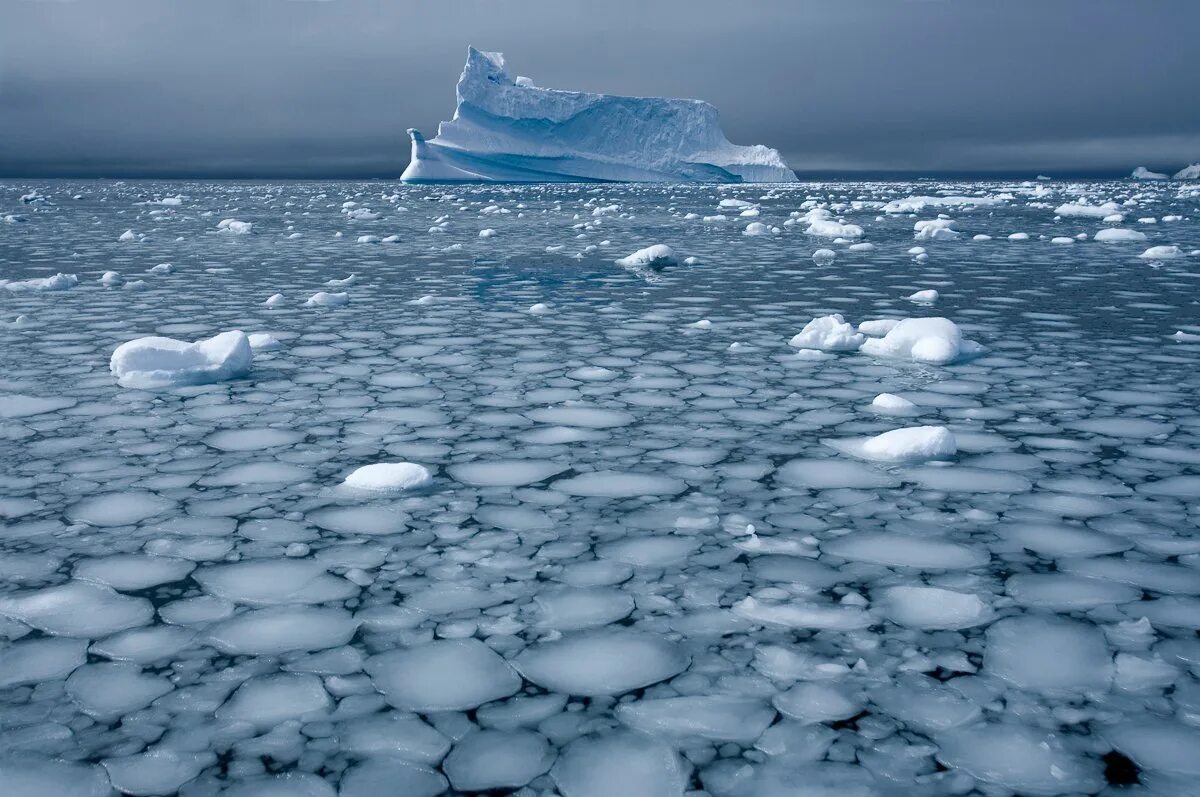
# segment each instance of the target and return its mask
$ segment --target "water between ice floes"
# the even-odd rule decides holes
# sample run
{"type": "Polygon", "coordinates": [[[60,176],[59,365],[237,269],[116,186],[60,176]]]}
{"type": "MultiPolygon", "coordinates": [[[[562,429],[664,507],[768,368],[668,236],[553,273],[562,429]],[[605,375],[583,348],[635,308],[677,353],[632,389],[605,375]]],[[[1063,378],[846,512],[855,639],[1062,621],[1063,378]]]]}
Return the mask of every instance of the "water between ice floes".
{"type": "Polygon", "coordinates": [[[1152,795],[1196,794],[1200,743],[1200,418],[1199,191],[1183,183],[836,183],[765,186],[398,187],[389,183],[44,182],[0,185],[0,520],[0,794],[366,795],[488,791],[577,797],[669,795],[700,789],[714,797],[1092,793],[1136,779],[1152,795]],[[233,329],[256,335],[250,375],[209,385],[146,389],[118,387],[108,361],[118,344],[152,334],[191,342],[233,329]],[[946,316],[986,351],[952,366],[787,345],[813,318],[840,313],[849,326],[841,341],[908,317],[946,316]],[[622,268],[613,261],[660,243],[676,257],[622,268]],[[862,441],[899,428],[907,432],[882,463],[862,441]],[[358,467],[391,461],[426,467],[371,469],[342,484],[358,467]],[[765,234],[746,235],[748,209],[765,234]]]}

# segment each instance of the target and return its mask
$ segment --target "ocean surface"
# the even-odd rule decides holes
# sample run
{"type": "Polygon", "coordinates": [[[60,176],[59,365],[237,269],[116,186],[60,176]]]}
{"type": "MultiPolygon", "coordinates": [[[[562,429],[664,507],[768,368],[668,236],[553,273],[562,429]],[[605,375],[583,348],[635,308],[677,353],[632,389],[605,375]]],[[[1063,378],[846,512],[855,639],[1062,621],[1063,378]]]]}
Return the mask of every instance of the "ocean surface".
{"type": "Polygon", "coordinates": [[[404,186],[389,182],[2,181],[0,193],[0,795],[430,796],[443,793],[603,796],[1200,794],[1200,187],[1194,182],[829,182],[774,186],[404,186]],[[121,387],[109,367],[117,345],[150,335],[194,342],[232,329],[257,334],[251,371],[207,384],[181,371],[158,388],[121,387]],[[379,492],[342,484],[357,467],[402,461],[425,467],[431,483],[379,492]],[[888,346],[896,319],[949,318],[948,348],[888,346]],[[615,262],[656,243],[673,251],[656,262],[615,262]]]}

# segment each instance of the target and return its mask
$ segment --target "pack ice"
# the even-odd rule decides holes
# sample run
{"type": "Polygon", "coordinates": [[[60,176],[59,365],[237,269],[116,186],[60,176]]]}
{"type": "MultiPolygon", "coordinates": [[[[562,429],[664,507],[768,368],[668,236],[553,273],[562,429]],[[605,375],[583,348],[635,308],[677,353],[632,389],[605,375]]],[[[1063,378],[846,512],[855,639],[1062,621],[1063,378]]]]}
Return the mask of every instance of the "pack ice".
{"type": "Polygon", "coordinates": [[[400,179],[406,182],[567,182],[608,181],[637,182],[796,182],[796,178],[777,151],[761,145],[740,146],[729,143],[720,129],[717,109],[700,100],[627,97],[535,87],[527,78],[510,79],[502,54],[468,48],[467,62],[456,86],[457,106],[452,121],[440,123],[437,137],[427,140],[416,128],[408,131],[412,141],[411,161],[400,179]]]}

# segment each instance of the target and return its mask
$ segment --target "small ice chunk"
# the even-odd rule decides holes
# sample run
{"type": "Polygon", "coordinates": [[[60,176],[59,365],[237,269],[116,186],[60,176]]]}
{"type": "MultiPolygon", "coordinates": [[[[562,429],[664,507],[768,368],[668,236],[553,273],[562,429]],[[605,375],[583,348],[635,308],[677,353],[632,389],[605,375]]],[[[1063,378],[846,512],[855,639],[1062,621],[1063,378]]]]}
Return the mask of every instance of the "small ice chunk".
{"type": "Polygon", "coordinates": [[[346,487],[376,493],[393,493],[425,487],[432,483],[432,476],[429,470],[421,465],[408,462],[396,462],[392,463],[376,463],[359,467],[347,476],[343,483],[346,487]]]}
{"type": "Polygon", "coordinates": [[[844,688],[836,685],[817,682],[801,683],[774,697],[773,704],[784,716],[805,724],[810,724],[842,720],[855,716],[862,710],[863,703],[844,688]]]}
{"type": "Polygon", "coordinates": [[[285,300],[283,293],[275,293],[266,299],[262,304],[268,307],[275,307],[281,305],[285,300]]]}
{"type": "Polygon", "coordinates": [[[110,369],[122,387],[143,389],[208,384],[237,378],[248,374],[253,364],[253,351],[247,337],[243,332],[235,330],[219,334],[211,338],[190,343],[169,338],[150,336],[129,341],[117,347],[110,358],[110,369]]]}
{"type": "Polygon", "coordinates": [[[982,352],[984,348],[976,342],[964,339],[957,325],[951,320],[941,317],[903,319],[882,338],[870,338],[862,342],[860,351],[871,356],[906,359],[938,365],[948,364],[982,352]]]}
{"type": "Polygon", "coordinates": [[[1143,241],[1147,239],[1146,235],[1140,231],[1121,228],[1108,228],[1097,231],[1092,240],[1105,243],[1122,242],[1132,242],[1143,241]]]}
{"type": "Polygon", "coordinates": [[[920,240],[952,240],[959,237],[959,232],[954,229],[956,223],[952,219],[939,218],[929,220],[917,221],[914,225],[914,238],[920,240]]]}
{"type": "Polygon", "coordinates": [[[66,681],[66,692],[75,702],[83,713],[102,721],[110,722],[128,713],[142,709],[158,698],[172,691],[175,687],[166,678],[143,672],[142,667],[133,663],[118,662],[112,663],[88,664],[76,670],[66,681]]]}
{"type": "Polygon", "coordinates": [[[20,641],[0,650],[0,689],[8,689],[15,686],[53,681],[65,678],[87,661],[87,642],[83,640],[51,638],[36,638],[20,641]]]}
{"type": "Polygon", "coordinates": [[[330,307],[346,305],[349,301],[349,294],[345,292],[337,293],[331,293],[323,291],[319,291],[307,299],[304,306],[309,307],[330,307]]]}
{"type": "Polygon", "coordinates": [[[1178,246],[1170,245],[1152,246],[1138,256],[1143,259],[1158,260],[1165,260],[1179,258],[1185,255],[1178,246]]]}
{"type": "Polygon", "coordinates": [[[122,595],[105,586],[72,580],[65,584],[19,593],[11,593],[0,597],[0,615],[14,619],[52,635],[70,637],[97,638],[147,624],[153,617],[154,609],[151,603],[143,598],[122,595]]]}
{"type": "Polygon", "coordinates": [[[244,235],[252,233],[252,223],[246,222],[231,218],[227,218],[218,223],[217,228],[219,231],[230,234],[244,235]]]}
{"type": "MultiPolygon", "coordinates": [[[[955,436],[945,426],[920,426],[892,430],[864,440],[851,447],[851,452],[864,458],[886,462],[913,462],[954,457],[958,450],[955,436]]],[[[849,441],[838,441],[840,447],[846,446],[849,441]]]]}
{"type": "Polygon", "coordinates": [[[537,303],[529,307],[528,312],[533,315],[547,315],[553,312],[551,306],[545,303],[537,303]]]}
{"type": "Polygon", "coordinates": [[[664,244],[656,244],[638,250],[631,254],[615,261],[617,265],[628,268],[644,267],[649,268],[659,268],[677,264],[677,255],[672,248],[664,244]]]}
{"type": "Polygon", "coordinates": [[[815,318],[809,321],[802,330],[789,341],[789,345],[796,348],[826,351],[850,351],[858,349],[864,343],[865,335],[855,331],[853,325],[847,323],[841,313],[815,318]]]}
{"type": "Polygon", "coordinates": [[[0,758],[0,793],[5,797],[109,797],[113,794],[109,778],[102,767],[39,757],[14,755],[0,758]]]}
{"type": "Polygon", "coordinates": [[[939,298],[939,292],[934,289],[927,289],[914,292],[906,298],[910,301],[929,304],[936,302],[939,298]]]}
{"type": "Polygon", "coordinates": [[[65,274],[60,272],[50,277],[30,279],[10,282],[0,279],[0,286],[8,291],[16,293],[29,292],[47,292],[64,291],[74,287],[78,284],[78,277],[74,274],[65,274]]]}
{"type": "Polygon", "coordinates": [[[821,248],[813,252],[811,259],[818,265],[830,265],[836,260],[836,252],[827,248],[821,248]]]}
{"type": "Polygon", "coordinates": [[[244,612],[214,625],[207,632],[205,640],[222,652],[233,655],[274,655],[294,651],[315,651],[345,645],[354,635],[360,623],[342,608],[290,607],[275,607],[244,612]]]}
{"type": "Polygon", "coordinates": [[[894,416],[911,416],[919,413],[918,406],[903,397],[888,393],[883,393],[876,396],[871,403],[871,409],[877,413],[894,416]]]}
{"type": "Polygon", "coordinates": [[[252,333],[247,337],[251,347],[254,351],[270,351],[277,350],[282,348],[282,344],[277,338],[267,333],[252,333]]]}

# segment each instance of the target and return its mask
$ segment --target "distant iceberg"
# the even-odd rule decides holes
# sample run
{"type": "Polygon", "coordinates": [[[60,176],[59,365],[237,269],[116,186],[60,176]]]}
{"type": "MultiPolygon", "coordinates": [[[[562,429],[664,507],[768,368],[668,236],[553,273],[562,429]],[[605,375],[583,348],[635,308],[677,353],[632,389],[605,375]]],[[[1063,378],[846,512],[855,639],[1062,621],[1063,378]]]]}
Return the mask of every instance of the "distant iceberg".
{"type": "Polygon", "coordinates": [[[1200,161],[1182,169],[1178,172],[1174,174],[1173,179],[1178,180],[1191,180],[1200,179],[1200,161]]]}
{"type": "Polygon", "coordinates": [[[426,141],[419,131],[410,128],[413,158],[401,178],[404,182],[564,182],[595,181],[644,182],[793,182],[797,179],[776,150],[761,145],[739,146],[729,142],[719,127],[718,112],[711,104],[697,100],[626,97],[539,88],[527,78],[509,79],[501,53],[486,53],[469,47],[467,61],[457,86],[457,107],[452,121],[440,123],[437,137],[426,141]]]}

